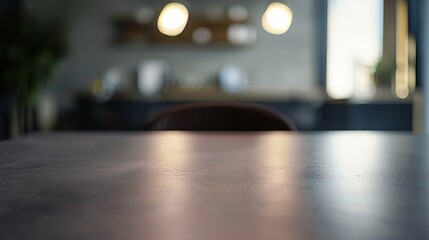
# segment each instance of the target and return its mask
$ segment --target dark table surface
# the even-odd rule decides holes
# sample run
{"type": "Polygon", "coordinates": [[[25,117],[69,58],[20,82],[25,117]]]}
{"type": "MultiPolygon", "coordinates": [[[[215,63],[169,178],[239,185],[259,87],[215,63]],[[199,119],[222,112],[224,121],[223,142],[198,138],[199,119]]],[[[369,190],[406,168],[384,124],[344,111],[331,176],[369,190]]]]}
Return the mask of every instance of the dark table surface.
{"type": "Polygon", "coordinates": [[[428,239],[429,137],[415,136],[405,133],[341,132],[305,134],[272,132],[260,133],[193,133],[175,132],[153,133],[118,133],[63,133],[37,134],[17,140],[0,143],[0,239],[194,239],[198,240],[225,239],[241,240],[246,239],[320,239],[335,240],[366,239],[371,240],[428,239]]]}

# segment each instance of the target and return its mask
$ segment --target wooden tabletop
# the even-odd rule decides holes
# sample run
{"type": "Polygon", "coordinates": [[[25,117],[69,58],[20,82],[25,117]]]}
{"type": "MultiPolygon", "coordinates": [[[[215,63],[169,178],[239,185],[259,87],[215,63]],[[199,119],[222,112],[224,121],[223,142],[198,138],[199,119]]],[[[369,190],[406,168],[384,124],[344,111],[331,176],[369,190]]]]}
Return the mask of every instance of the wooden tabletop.
{"type": "Polygon", "coordinates": [[[272,132],[262,133],[200,133],[164,132],[160,133],[67,133],[38,134],[13,141],[0,143],[0,239],[133,239],[233,240],[312,239],[341,240],[366,239],[371,240],[428,239],[429,177],[429,138],[405,133],[344,132],[307,134],[272,132]]]}

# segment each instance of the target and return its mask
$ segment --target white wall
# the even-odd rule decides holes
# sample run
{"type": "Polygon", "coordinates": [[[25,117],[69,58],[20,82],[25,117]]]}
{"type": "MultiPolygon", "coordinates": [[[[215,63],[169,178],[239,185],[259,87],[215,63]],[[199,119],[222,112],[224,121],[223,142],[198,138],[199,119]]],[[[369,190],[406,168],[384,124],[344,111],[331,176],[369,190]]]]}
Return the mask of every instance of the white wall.
{"type": "Polygon", "coordinates": [[[90,80],[112,67],[122,67],[126,72],[129,83],[124,85],[132,88],[136,69],[139,62],[146,59],[165,59],[171,63],[175,72],[180,79],[191,73],[197,73],[210,77],[215,75],[217,70],[223,65],[230,63],[242,67],[249,75],[251,89],[269,89],[284,90],[285,94],[292,92],[306,91],[316,88],[317,76],[317,62],[315,18],[315,0],[289,0],[285,2],[291,8],[294,14],[294,18],[291,28],[285,35],[279,36],[269,34],[263,31],[260,22],[261,17],[269,2],[257,0],[229,0],[211,1],[191,0],[190,11],[197,11],[208,4],[216,4],[222,6],[228,6],[235,3],[240,3],[251,9],[250,19],[258,28],[258,40],[254,45],[242,48],[209,47],[154,45],[141,44],[137,46],[116,46],[112,43],[113,33],[112,18],[123,13],[134,13],[142,4],[160,8],[164,2],[160,1],[128,0],[25,0],[26,7],[31,11],[43,16],[60,13],[66,17],[69,24],[69,53],[56,70],[49,88],[55,92],[61,106],[70,106],[74,92],[87,88],[90,80]]]}

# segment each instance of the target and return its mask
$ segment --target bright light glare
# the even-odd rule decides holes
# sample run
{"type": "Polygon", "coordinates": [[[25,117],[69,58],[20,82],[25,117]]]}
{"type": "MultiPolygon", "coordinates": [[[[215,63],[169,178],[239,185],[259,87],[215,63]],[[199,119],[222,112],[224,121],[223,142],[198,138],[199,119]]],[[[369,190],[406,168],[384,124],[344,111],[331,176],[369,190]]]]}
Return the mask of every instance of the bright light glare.
{"type": "Polygon", "coordinates": [[[159,16],[157,24],[159,31],[164,34],[170,36],[176,36],[182,33],[187,24],[189,13],[185,6],[179,3],[169,3],[164,7],[159,16]]]}
{"type": "Polygon", "coordinates": [[[269,33],[279,35],[283,34],[288,31],[291,25],[293,16],[292,12],[289,7],[283,4],[278,2],[274,2],[269,5],[262,18],[262,25],[265,30],[269,33]]]}
{"type": "Polygon", "coordinates": [[[410,82],[409,75],[410,71],[409,66],[409,55],[408,18],[408,9],[406,1],[402,0],[398,2],[397,8],[396,41],[396,63],[397,65],[395,77],[395,93],[398,98],[404,99],[408,97],[410,93],[410,82]]]}
{"type": "Polygon", "coordinates": [[[375,93],[375,88],[371,74],[371,67],[375,66],[381,56],[382,44],[383,0],[343,0],[339,1],[333,0],[328,0],[328,33],[327,56],[327,92],[330,97],[334,99],[346,99],[351,97],[364,99],[372,97],[375,93]],[[365,17],[361,17],[363,13],[365,13],[365,17]]]}

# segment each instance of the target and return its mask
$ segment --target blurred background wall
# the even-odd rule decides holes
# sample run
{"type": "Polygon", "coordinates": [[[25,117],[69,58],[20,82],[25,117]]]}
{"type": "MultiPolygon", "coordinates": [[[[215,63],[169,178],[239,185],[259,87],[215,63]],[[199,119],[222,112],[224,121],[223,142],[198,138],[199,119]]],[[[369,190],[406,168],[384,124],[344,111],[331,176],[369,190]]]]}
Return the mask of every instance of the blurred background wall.
{"type": "MultiPolygon", "coordinates": [[[[174,37],[164,35],[156,24],[161,10],[171,1],[135,0],[3,0],[0,5],[3,28],[0,49],[2,53],[0,84],[0,96],[0,140],[39,130],[141,130],[144,122],[153,114],[165,108],[189,102],[208,101],[241,101],[261,104],[275,109],[290,117],[301,131],[346,130],[362,130],[419,131],[421,124],[420,69],[420,0],[288,0],[283,2],[293,15],[292,25],[283,35],[276,35],[265,28],[262,22],[271,5],[271,1],[249,0],[220,1],[204,0],[177,0],[189,9],[189,20],[183,32],[174,37]],[[245,34],[249,42],[237,45],[227,36],[233,25],[246,26],[245,34]],[[201,26],[213,36],[204,45],[192,38],[197,28],[201,26]],[[238,12],[245,10],[245,20],[239,22],[227,13],[235,5],[241,6],[238,12]],[[224,17],[214,20],[209,18],[207,11],[221,10],[224,17]],[[46,64],[46,53],[54,57],[46,64]],[[59,30],[48,31],[58,23],[59,30]],[[222,34],[225,39],[219,40],[216,34],[222,34]],[[14,13],[13,19],[7,18],[9,13],[14,13]],[[40,69],[50,70],[38,75],[40,69]],[[41,22],[35,21],[32,15],[36,15],[41,22]],[[150,22],[141,21],[149,16],[150,22]],[[61,51],[65,44],[66,54],[61,51]]],[[[243,37],[243,32],[236,29],[235,33],[243,37]]],[[[291,16],[283,12],[280,17],[291,16]]]]}
{"type": "Polygon", "coordinates": [[[281,37],[266,33],[260,23],[262,14],[266,8],[268,2],[257,0],[237,0],[232,2],[227,0],[212,1],[208,0],[191,1],[189,5],[189,12],[195,12],[202,11],[209,6],[216,6],[227,7],[233,4],[241,4],[249,8],[249,20],[257,29],[257,40],[253,45],[243,47],[199,46],[188,44],[175,45],[142,43],[134,44],[113,44],[114,30],[112,23],[114,17],[126,14],[131,15],[137,13],[140,7],[148,6],[160,10],[166,2],[152,0],[24,0],[25,8],[43,18],[52,15],[61,15],[66,20],[68,31],[69,53],[54,72],[53,79],[48,88],[54,94],[61,109],[71,106],[74,92],[87,88],[91,79],[100,75],[110,68],[117,67],[124,69],[125,79],[120,88],[126,89],[135,88],[135,75],[138,64],[144,60],[151,59],[161,59],[170,62],[178,82],[197,76],[203,81],[211,81],[216,75],[219,68],[227,64],[233,64],[240,67],[247,73],[249,80],[249,90],[255,91],[274,92],[281,92],[285,95],[290,94],[298,95],[305,94],[311,95],[320,80],[317,72],[319,64],[317,47],[319,43],[317,27],[316,0],[289,0],[287,4],[292,10],[294,14],[293,23],[287,34],[281,37]]]}

